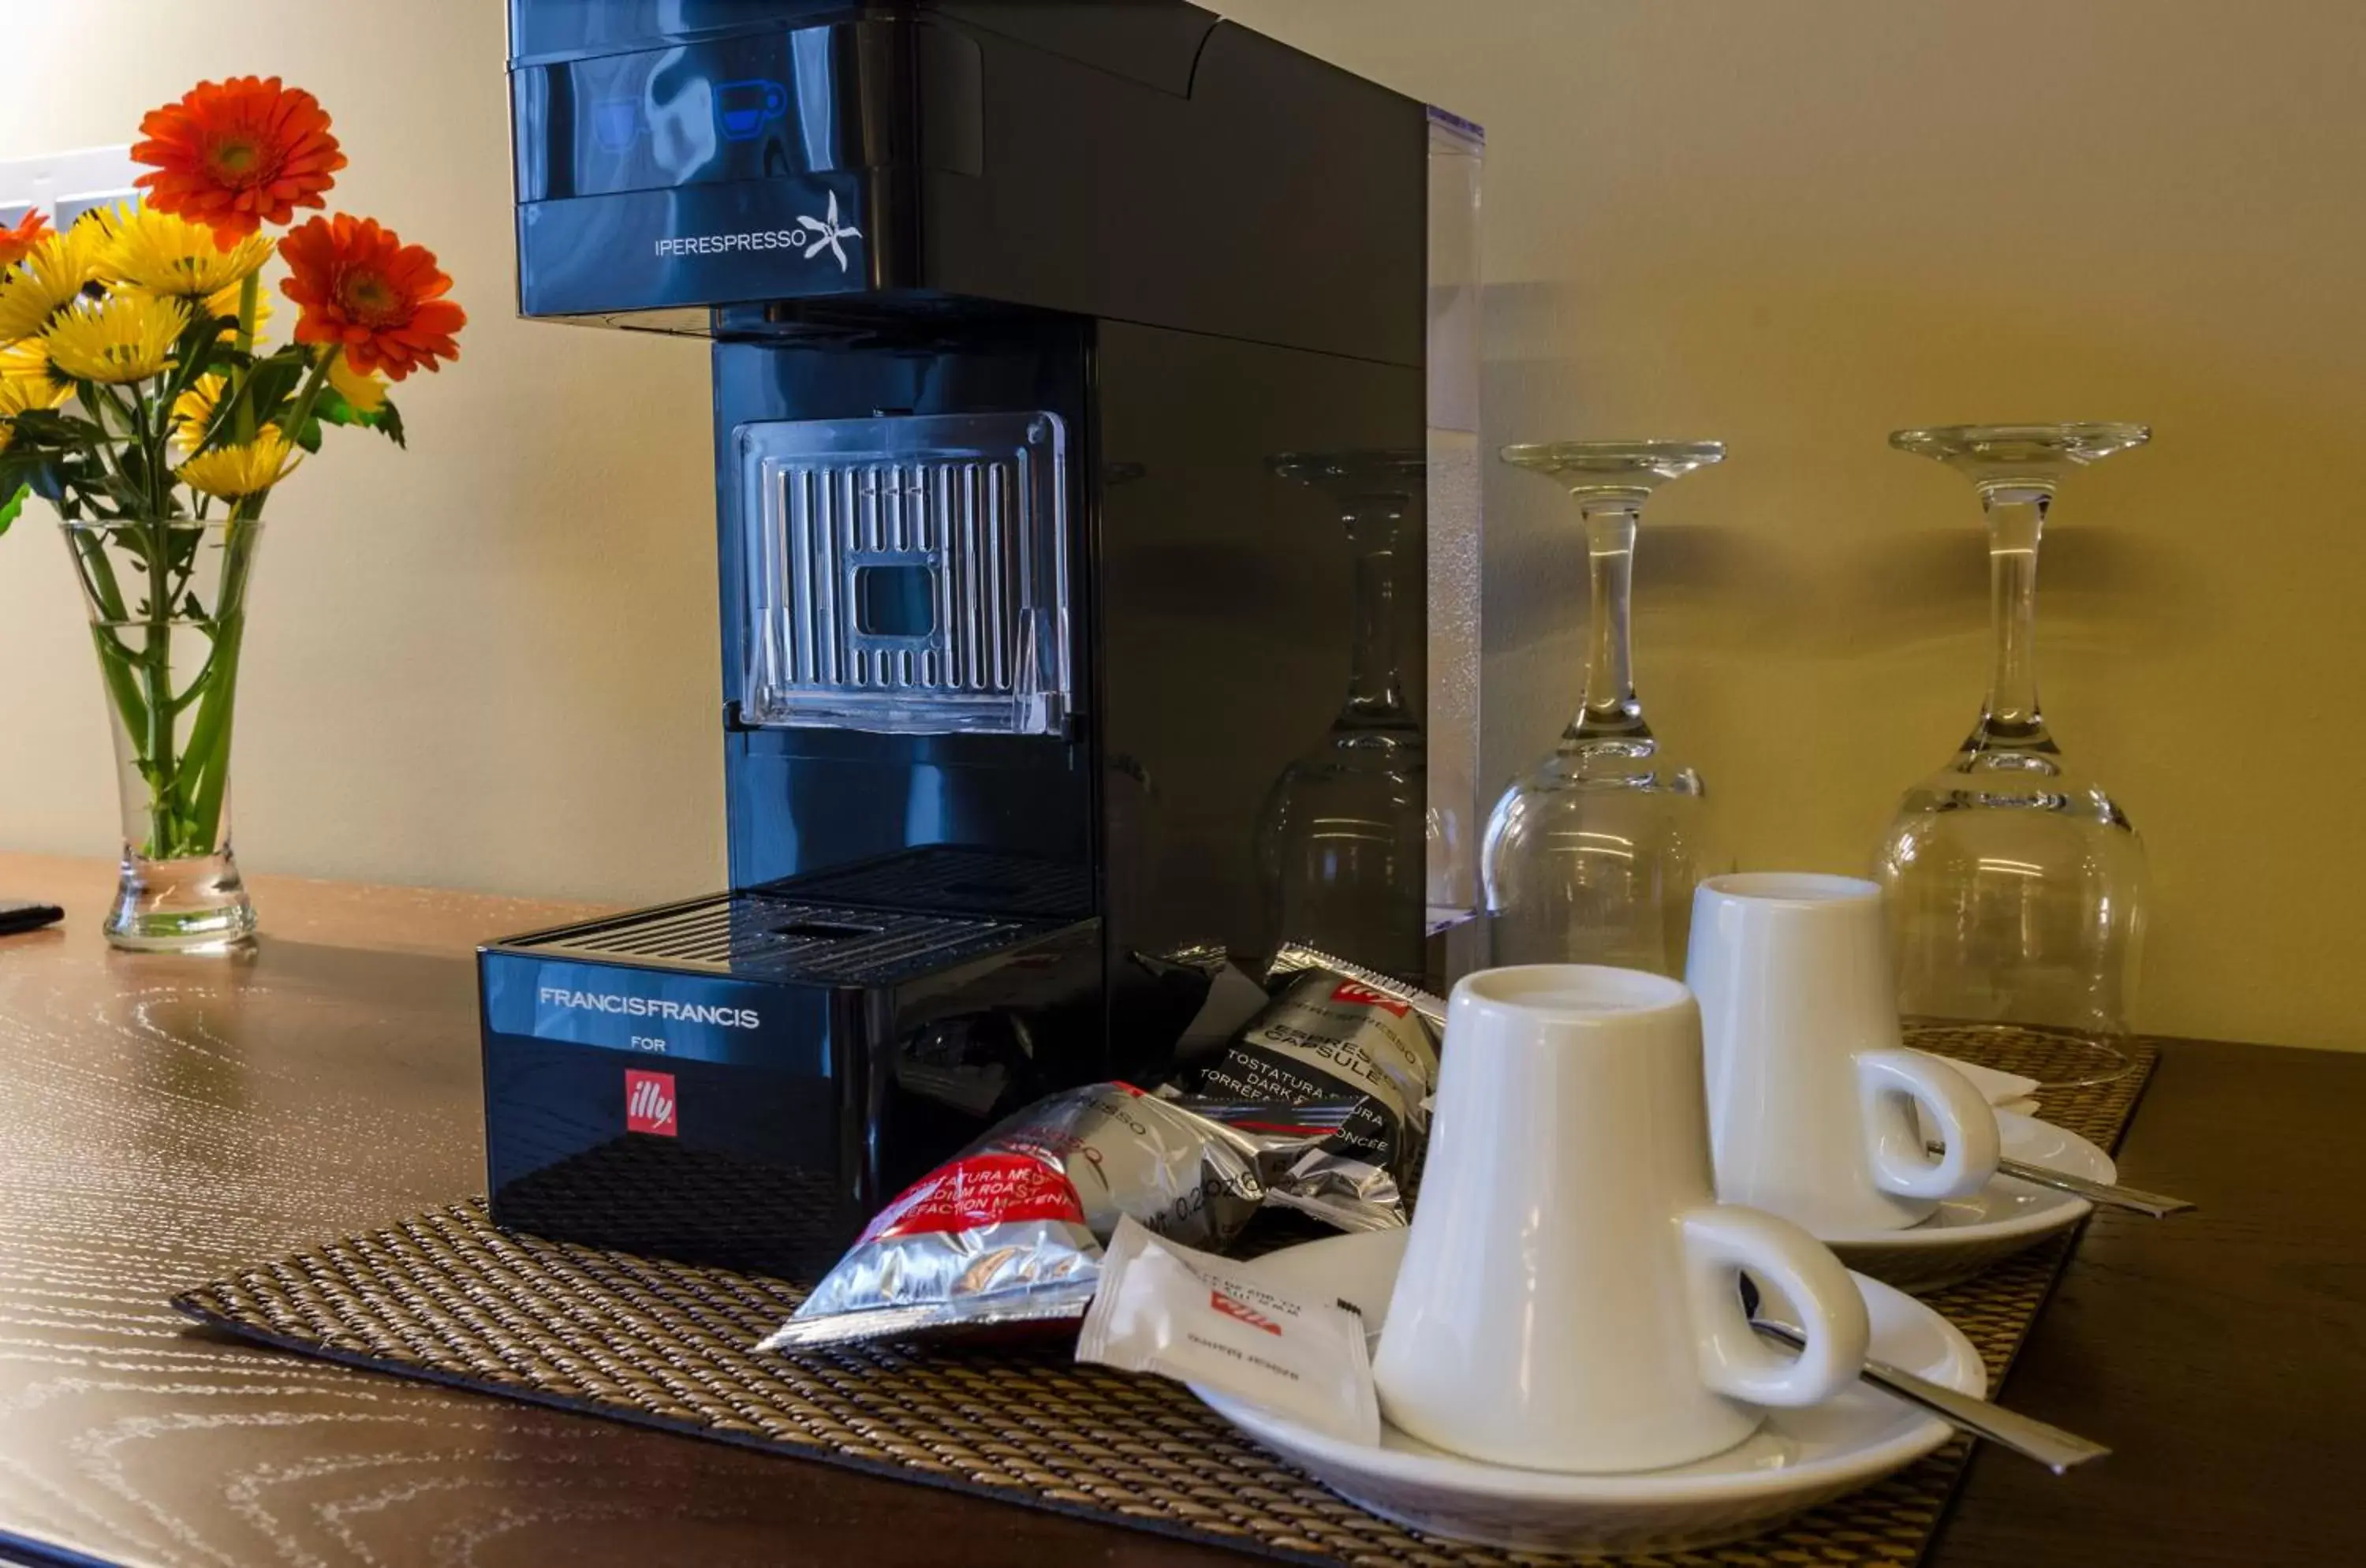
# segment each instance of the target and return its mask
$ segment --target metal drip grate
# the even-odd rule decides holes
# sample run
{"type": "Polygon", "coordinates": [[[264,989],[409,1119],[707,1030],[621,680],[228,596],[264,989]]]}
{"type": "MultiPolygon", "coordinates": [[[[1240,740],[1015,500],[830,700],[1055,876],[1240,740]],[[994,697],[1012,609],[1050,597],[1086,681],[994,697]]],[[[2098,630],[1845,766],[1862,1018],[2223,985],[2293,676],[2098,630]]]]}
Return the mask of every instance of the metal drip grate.
{"type": "Polygon", "coordinates": [[[718,896],[519,939],[502,946],[544,954],[616,960],[752,979],[850,985],[879,985],[969,956],[997,951],[1048,929],[1036,922],[864,909],[756,894],[718,896]]]}

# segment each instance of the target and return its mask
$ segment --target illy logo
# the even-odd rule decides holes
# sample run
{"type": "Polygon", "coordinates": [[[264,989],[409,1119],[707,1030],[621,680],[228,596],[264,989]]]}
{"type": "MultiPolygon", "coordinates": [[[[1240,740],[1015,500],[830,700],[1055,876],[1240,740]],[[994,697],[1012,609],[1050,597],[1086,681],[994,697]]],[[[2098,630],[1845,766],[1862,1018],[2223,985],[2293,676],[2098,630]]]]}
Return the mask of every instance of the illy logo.
{"type": "Polygon", "coordinates": [[[678,1136],[674,1075],[666,1073],[627,1069],[625,1078],[626,1131],[667,1136],[678,1136]]]}
{"type": "Polygon", "coordinates": [[[1362,1005],[1375,1006],[1401,1019],[1411,1011],[1411,1005],[1351,980],[1343,980],[1334,990],[1331,999],[1362,1005]]]}
{"type": "Polygon", "coordinates": [[[1284,1333],[1279,1324],[1247,1304],[1217,1290],[1211,1290],[1210,1305],[1216,1313],[1234,1318],[1259,1330],[1279,1337],[1284,1333]]]}

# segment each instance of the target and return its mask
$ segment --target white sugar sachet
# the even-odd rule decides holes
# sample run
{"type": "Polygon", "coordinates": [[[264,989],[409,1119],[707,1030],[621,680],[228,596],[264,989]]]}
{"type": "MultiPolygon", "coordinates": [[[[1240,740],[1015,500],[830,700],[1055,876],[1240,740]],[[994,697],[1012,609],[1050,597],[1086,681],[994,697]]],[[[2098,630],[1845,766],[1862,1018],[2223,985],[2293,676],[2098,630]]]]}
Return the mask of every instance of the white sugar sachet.
{"type": "Polygon", "coordinates": [[[1959,1059],[1925,1052],[1962,1075],[1993,1105],[2005,1108],[2029,1097],[2037,1086],[2036,1080],[1959,1059]]]}
{"type": "MultiPolygon", "coordinates": [[[[2031,1093],[2037,1087],[2036,1080],[1934,1053],[1923,1053],[1958,1072],[1998,1111],[2034,1117],[2041,1108],[2031,1093]]],[[[1920,1129],[1926,1139],[1936,1137],[1936,1130],[1918,1105],[1916,1114],[1920,1129]]]]}
{"type": "Polygon", "coordinates": [[[1104,1255],[1098,1288],[1083,1324],[1076,1359],[1211,1387],[1343,1440],[1377,1446],[1381,1427],[1363,1318],[1342,1303],[1301,1299],[1260,1281],[1254,1265],[1177,1246],[1127,1217],[1120,1222],[1104,1255]]]}

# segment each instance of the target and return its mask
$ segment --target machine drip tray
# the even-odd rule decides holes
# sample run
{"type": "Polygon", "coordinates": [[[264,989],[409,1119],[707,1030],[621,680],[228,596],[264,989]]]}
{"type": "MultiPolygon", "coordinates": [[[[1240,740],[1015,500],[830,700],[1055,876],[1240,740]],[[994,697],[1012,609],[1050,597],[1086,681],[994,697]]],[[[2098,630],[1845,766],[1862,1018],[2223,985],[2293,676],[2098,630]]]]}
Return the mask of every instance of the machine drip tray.
{"type": "Polygon", "coordinates": [[[498,951],[615,963],[760,981],[841,986],[882,986],[997,951],[1057,928],[1060,922],[885,910],[748,892],[715,896],[511,939],[494,945],[498,951]]]}

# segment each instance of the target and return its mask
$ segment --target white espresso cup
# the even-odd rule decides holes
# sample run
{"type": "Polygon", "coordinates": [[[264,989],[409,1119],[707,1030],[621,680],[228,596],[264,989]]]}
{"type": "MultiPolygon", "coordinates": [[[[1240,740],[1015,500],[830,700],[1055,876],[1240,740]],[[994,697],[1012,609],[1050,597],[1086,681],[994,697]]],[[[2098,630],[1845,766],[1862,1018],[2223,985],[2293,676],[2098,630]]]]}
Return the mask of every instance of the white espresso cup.
{"type": "Polygon", "coordinates": [[[1792,1224],[1715,1201],[1703,1097],[1698,1011],[1681,982],[1636,971],[1582,965],[1533,965],[1478,972],[1453,989],[1422,1190],[1373,1367],[1384,1415],[1400,1429],[1437,1448],[1497,1464],[1549,1471],[1605,1472],[1662,1469],[1722,1451],[1752,1435],[1767,1406],[1815,1404],[1848,1386],[1860,1371],[1869,1332],[1858,1287],[1832,1254],[1792,1224]],[[1808,1347],[1796,1357],[1765,1345],[1744,1319],[1737,1277],[1745,1267],[1801,1319],[1808,1347]]]}
{"type": "Polygon", "coordinates": [[[1901,1229],[1926,1220],[1941,1200],[1978,1191],[1996,1173],[2000,1141],[1993,1110],[1966,1078],[1932,1056],[1902,1048],[1886,920],[1877,884],[1844,876],[1785,873],[1730,874],[1706,879],[1696,889],[1686,976],[1702,1010],[1707,1100],[1718,1196],[1779,1214],[1827,1237],[1901,1229]],[[1927,1154],[1918,1105],[1946,1152],[1936,1159],[1927,1154]]]}

